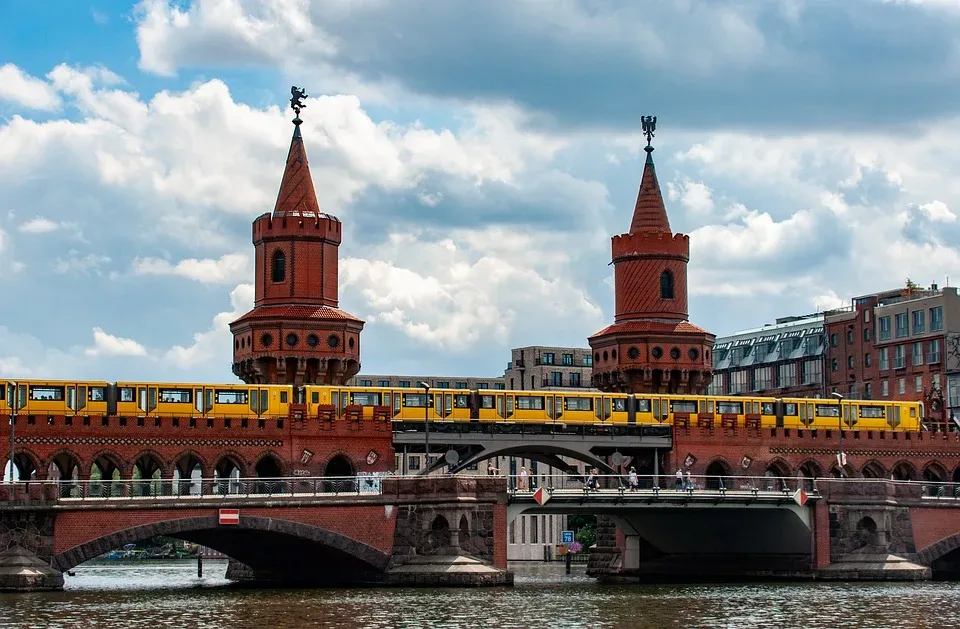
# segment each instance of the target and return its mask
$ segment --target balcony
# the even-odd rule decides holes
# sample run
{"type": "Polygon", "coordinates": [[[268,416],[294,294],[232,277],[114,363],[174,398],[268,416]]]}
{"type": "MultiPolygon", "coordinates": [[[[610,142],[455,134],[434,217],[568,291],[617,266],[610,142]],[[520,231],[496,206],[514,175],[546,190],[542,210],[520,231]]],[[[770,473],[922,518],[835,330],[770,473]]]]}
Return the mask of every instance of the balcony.
{"type": "Polygon", "coordinates": [[[927,354],[927,364],[937,364],[941,362],[941,352],[931,352],[927,354]]]}

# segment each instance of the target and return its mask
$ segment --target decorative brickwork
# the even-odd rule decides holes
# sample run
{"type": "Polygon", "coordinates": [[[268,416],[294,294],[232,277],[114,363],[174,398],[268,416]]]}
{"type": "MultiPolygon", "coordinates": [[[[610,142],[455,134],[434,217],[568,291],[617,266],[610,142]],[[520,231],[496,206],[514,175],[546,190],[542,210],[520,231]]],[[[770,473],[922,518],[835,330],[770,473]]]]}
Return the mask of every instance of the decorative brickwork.
{"type": "Polygon", "coordinates": [[[689,236],[671,232],[652,157],[652,129],[648,134],[647,156],[629,233],[612,237],[611,245],[615,279],[615,323],[588,338],[593,352],[593,385],[604,391],[620,392],[703,393],[712,379],[711,352],[715,336],[688,322],[687,264],[689,260],[689,236]]]}
{"type": "Polygon", "coordinates": [[[320,211],[297,118],[284,173],[274,211],[258,217],[253,224],[253,243],[255,247],[255,307],[230,325],[234,340],[233,372],[246,383],[344,384],[360,370],[360,336],[364,322],[338,308],[338,248],[342,238],[342,224],[336,217],[320,211]]]}

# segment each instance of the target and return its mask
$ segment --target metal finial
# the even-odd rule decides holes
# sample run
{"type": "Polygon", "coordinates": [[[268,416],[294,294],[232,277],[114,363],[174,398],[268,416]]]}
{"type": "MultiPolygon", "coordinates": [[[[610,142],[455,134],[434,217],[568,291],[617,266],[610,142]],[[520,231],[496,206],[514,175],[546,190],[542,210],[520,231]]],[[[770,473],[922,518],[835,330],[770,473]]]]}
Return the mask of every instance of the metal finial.
{"type": "Polygon", "coordinates": [[[291,86],[291,93],[292,96],[290,100],[291,108],[295,111],[296,117],[293,121],[295,125],[299,125],[302,121],[299,116],[301,109],[307,106],[301,101],[308,97],[304,88],[299,88],[295,86],[291,86]]]}
{"type": "Polygon", "coordinates": [[[651,143],[655,133],[657,120],[657,116],[641,116],[642,131],[647,140],[647,146],[644,151],[651,152],[654,150],[651,143]]]}

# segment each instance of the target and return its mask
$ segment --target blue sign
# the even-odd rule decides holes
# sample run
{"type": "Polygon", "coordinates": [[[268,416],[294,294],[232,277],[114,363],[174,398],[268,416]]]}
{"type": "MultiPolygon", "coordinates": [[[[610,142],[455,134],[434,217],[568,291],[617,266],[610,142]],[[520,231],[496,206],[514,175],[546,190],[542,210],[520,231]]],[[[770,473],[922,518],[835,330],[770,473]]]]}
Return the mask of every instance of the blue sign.
{"type": "Polygon", "coordinates": [[[561,543],[566,544],[572,544],[574,541],[574,531],[569,530],[565,530],[561,532],[561,543]]]}

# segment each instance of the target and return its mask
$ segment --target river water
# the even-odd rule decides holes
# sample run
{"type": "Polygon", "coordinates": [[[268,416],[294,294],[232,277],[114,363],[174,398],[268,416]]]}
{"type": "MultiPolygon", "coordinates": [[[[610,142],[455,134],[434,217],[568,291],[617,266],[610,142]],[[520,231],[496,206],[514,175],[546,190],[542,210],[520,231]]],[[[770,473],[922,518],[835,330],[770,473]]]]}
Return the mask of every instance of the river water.
{"type": "Polygon", "coordinates": [[[720,585],[601,586],[583,575],[583,566],[575,566],[571,575],[565,575],[560,564],[513,565],[517,580],[513,588],[473,589],[441,589],[257,590],[231,587],[223,577],[226,562],[204,561],[204,578],[197,579],[195,561],[119,563],[88,563],[76,568],[76,576],[66,576],[65,592],[0,596],[0,628],[186,628],[209,629],[338,627],[346,629],[399,627],[420,628],[567,628],[778,627],[850,627],[919,628],[960,627],[960,583],[883,584],[779,583],[720,585]]]}

